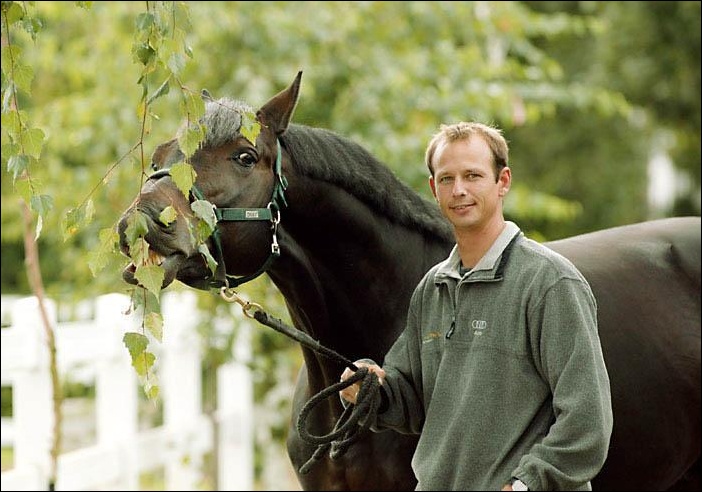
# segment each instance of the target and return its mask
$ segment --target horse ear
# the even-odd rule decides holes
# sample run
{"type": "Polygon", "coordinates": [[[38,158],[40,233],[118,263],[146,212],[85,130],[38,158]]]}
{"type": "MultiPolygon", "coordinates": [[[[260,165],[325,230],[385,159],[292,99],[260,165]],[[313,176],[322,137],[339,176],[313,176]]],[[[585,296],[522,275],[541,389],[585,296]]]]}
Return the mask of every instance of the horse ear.
{"type": "Polygon", "coordinates": [[[173,164],[180,161],[185,157],[179,148],[177,139],[173,139],[169,141],[159,145],[154,151],[151,158],[151,166],[158,168],[169,167],[173,164]]]}
{"type": "Polygon", "coordinates": [[[302,73],[300,70],[291,85],[274,96],[265,104],[259,109],[256,115],[259,122],[265,127],[269,128],[278,136],[285,132],[288,126],[296,105],[298,99],[302,73]]]}

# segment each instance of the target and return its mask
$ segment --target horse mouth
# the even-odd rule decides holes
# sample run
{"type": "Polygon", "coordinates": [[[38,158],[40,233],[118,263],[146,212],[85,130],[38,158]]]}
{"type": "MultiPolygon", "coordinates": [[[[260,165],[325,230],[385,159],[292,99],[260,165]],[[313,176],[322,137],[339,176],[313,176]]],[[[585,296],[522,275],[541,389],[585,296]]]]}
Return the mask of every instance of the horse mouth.
{"type": "MultiPolygon", "coordinates": [[[[160,266],[164,271],[164,278],[161,289],[165,288],[172,283],[175,279],[181,266],[186,259],[185,255],[181,253],[175,253],[165,256],[150,250],[148,256],[144,261],[144,265],[149,266],[160,266]]],[[[122,273],[123,280],[128,283],[134,285],[138,285],[139,283],[135,276],[137,266],[132,262],[125,267],[122,273]]]]}

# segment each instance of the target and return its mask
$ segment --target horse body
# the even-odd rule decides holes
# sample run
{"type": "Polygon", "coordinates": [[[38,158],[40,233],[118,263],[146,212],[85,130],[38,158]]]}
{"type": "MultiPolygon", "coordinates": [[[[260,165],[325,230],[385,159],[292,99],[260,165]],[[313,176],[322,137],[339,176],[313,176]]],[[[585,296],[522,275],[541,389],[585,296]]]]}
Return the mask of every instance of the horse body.
{"type": "Polygon", "coordinates": [[[604,490],[662,490],[680,482],[680,487],[692,479],[691,489],[699,489],[699,476],[700,426],[700,218],[674,218],[615,228],[553,242],[546,245],[572,260],[587,279],[597,300],[600,339],[610,378],[615,421],[609,454],[604,467],[592,486],[604,490]],[[682,477],[689,468],[695,473],[695,477],[682,477]]]}
{"type": "MultiPolygon", "coordinates": [[[[276,140],[280,140],[288,206],[282,212],[278,231],[281,255],[266,271],[286,300],[293,325],[351,360],[368,356],[379,362],[404,327],[411,293],[425,272],[448,255],[454,239],[435,205],[419,197],[358,145],[324,130],[288,124],[299,92],[300,75],[291,86],[272,98],[257,112],[263,128],[254,148],[239,136],[212,147],[205,146],[189,159],[198,173],[198,186],[216,206],[264,206],[273,184],[276,140]],[[257,155],[253,167],[240,159],[242,152],[257,155]]],[[[597,299],[600,336],[612,386],[614,428],[609,456],[593,487],[601,490],[690,488],[698,491],[700,440],[700,218],[655,221],[592,233],[546,244],[573,261],[590,283],[597,299]]],[[[418,437],[390,432],[366,433],[337,460],[325,457],[299,478],[304,490],[412,490],[416,484],[410,463],[418,437]]],[[[199,254],[187,241],[188,202],[166,175],[151,181],[120,223],[123,249],[127,252],[125,231],[129,216],[137,209],[153,217],[146,238],[153,250],[163,257],[167,283],[174,278],[201,289],[212,275],[199,254]],[[171,230],[159,226],[155,217],[169,204],[182,213],[171,230]]],[[[303,347],[304,362],[294,396],[288,451],[296,470],[311,457],[315,447],[300,440],[294,425],[301,408],[312,396],[339,380],[343,366],[303,347]]],[[[224,263],[231,274],[248,275],[264,262],[270,243],[270,229],[264,224],[220,223],[224,263]]],[[[340,399],[332,397],[316,407],[307,423],[310,434],[328,434],[342,413],[340,399]]],[[[154,155],[158,167],[167,167],[179,159],[175,140],[161,146],[154,155]]],[[[132,266],[123,275],[134,284],[132,266]]]]}

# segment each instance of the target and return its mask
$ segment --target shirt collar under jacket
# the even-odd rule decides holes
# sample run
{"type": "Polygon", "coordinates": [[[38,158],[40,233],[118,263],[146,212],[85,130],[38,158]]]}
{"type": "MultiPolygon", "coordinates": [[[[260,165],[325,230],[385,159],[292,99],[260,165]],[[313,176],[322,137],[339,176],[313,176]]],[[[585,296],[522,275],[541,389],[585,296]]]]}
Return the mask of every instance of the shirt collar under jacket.
{"type": "Polygon", "coordinates": [[[438,283],[446,279],[451,278],[457,280],[465,279],[484,280],[496,280],[495,275],[496,271],[499,267],[498,263],[506,249],[512,244],[514,238],[522,232],[517,225],[510,221],[506,221],[506,225],[503,230],[490,248],[474,267],[462,277],[459,272],[461,261],[457,245],[454,246],[448,258],[440,264],[435,276],[435,282],[438,283]],[[479,275],[475,275],[479,272],[485,272],[485,274],[479,275]]]}

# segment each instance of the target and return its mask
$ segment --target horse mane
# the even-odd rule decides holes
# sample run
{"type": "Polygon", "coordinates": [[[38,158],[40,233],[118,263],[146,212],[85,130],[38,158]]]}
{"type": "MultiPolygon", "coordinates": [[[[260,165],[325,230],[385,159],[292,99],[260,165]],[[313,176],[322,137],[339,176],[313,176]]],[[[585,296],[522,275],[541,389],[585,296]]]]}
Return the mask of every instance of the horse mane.
{"type": "Polygon", "coordinates": [[[400,224],[412,228],[418,228],[424,232],[448,241],[454,240],[448,223],[435,205],[402,182],[387,167],[360,145],[329,130],[296,124],[291,124],[281,138],[281,144],[290,152],[296,171],[303,175],[328,182],[344,189],[377,212],[400,224]]]}

